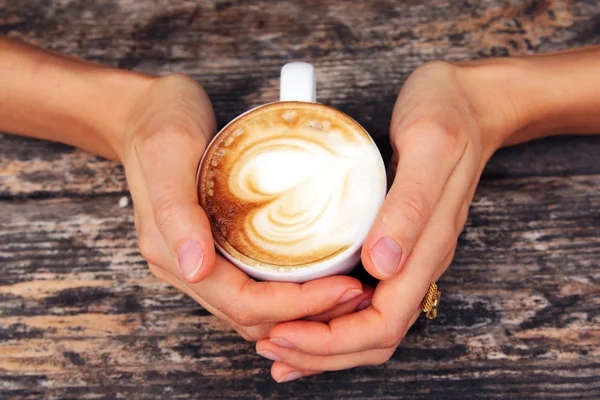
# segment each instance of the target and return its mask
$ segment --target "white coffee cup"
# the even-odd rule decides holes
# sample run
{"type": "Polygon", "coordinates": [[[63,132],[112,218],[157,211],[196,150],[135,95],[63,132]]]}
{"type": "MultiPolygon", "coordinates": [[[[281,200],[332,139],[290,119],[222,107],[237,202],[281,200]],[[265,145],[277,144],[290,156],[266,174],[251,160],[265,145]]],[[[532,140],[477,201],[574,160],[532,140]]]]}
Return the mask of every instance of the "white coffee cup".
{"type": "MultiPolygon", "coordinates": [[[[357,266],[360,261],[361,249],[364,240],[373,221],[366,225],[357,239],[342,251],[326,259],[297,268],[287,266],[281,269],[265,268],[258,263],[243,262],[234,257],[215,240],[215,245],[223,256],[250,276],[260,280],[292,282],[304,282],[328,276],[348,273],[357,266]]],[[[315,71],[313,65],[302,62],[295,62],[284,65],[281,71],[280,94],[280,102],[270,103],[252,109],[242,114],[233,120],[217,134],[207,149],[211,149],[211,146],[228,127],[246,115],[264,107],[283,102],[295,102],[310,103],[329,109],[329,107],[316,103],[316,86],[315,71]]],[[[374,218],[386,195],[386,179],[385,168],[381,155],[377,152],[378,157],[381,165],[373,179],[381,182],[373,196],[375,210],[356,210],[357,213],[364,212],[369,212],[374,218]]],[[[197,181],[200,199],[203,194],[200,190],[201,169],[208,153],[208,150],[203,157],[198,167],[197,181]]],[[[376,149],[375,144],[366,131],[356,121],[351,120],[356,126],[362,130],[369,139],[372,146],[376,149]]]]}

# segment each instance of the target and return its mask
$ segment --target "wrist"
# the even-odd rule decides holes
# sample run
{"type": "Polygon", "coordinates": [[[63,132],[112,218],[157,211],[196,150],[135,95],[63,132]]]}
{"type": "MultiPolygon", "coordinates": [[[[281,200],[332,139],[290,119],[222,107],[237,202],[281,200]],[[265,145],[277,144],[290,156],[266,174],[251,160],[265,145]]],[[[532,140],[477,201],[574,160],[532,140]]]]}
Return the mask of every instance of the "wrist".
{"type": "Polygon", "coordinates": [[[600,62],[600,47],[592,47],[531,56],[477,60],[457,64],[466,83],[466,87],[484,134],[491,136],[496,148],[511,145],[546,136],[561,134],[579,134],[596,133],[600,131],[600,115],[597,110],[600,99],[600,82],[597,78],[597,69],[593,66],[600,62]]]}
{"type": "Polygon", "coordinates": [[[471,101],[473,111],[481,129],[484,139],[490,149],[489,156],[497,149],[511,142],[517,132],[524,132],[533,124],[541,118],[541,109],[532,96],[532,93],[522,89],[522,83],[530,78],[530,68],[524,60],[516,58],[494,58],[470,61],[457,64],[467,95],[471,101]]]}
{"type": "Polygon", "coordinates": [[[0,38],[0,130],[12,133],[65,143],[113,159],[120,159],[123,125],[128,111],[141,99],[153,78],[130,72],[107,68],[98,64],[48,51],[0,38]]]}
{"type": "Polygon", "coordinates": [[[140,105],[147,97],[155,78],[150,76],[127,71],[108,68],[99,68],[89,72],[91,76],[81,76],[82,82],[87,82],[90,100],[74,109],[83,124],[89,125],[91,130],[97,136],[104,150],[101,154],[115,160],[122,160],[126,129],[134,109],[140,105]]]}

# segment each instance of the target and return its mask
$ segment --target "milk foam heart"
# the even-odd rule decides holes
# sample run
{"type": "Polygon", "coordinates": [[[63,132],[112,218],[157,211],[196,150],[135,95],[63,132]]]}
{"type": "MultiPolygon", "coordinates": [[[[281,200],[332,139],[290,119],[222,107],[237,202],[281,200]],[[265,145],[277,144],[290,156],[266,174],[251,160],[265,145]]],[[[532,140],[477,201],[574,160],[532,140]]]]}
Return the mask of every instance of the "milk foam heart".
{"type": "Polygon", "coordinates": [[[248,265],[269,269],[304,268],[335,256],[357,243],[362,243],[374,219],[385,192],[385,175],[380,154],[368,134],[354,121],[343,113],[319,104],[281,102],[261,107],[235,120],[225,128],[208,149],[199,174],[199,193],[200,201],[210,220],[216,242],[232,256],[248,265]]]}

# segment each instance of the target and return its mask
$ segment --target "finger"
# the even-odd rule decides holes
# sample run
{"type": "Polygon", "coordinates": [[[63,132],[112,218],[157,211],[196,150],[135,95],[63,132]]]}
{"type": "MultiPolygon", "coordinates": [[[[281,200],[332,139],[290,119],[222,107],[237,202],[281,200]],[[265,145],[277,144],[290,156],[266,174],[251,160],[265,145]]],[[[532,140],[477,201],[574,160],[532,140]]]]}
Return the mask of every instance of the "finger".
{"type": "MultiPolygon", "coordinates": [[[[274,379],[279,382],[284,382],[302,377],[316,374],[324,371],[339,370],[350,368],[362,365],[377,365],[386,362],[393,354],[395,349],[372,350],[354,353],[346,355],[339,355],[326,357],[307,355],[294,350],[275,345],[271,342],[267,340],[261,340],[256,345],[257,353],[263,357],[275,361],[272,367],[271,372],[274,379]],[[308,368],[317,368],[318,370],[306,369],[308,368]]],[[[420,311],[417,311],[412,317],[407,330],[412,326],[419,316],[420,311]]]]}
{"type": "Polygon", "coordinates": [[[272,327],[275,323],[268,323],[264,324],[260,324],[255,326],[249,327],[243,327],[236,324],[232,324],[237,333],[245,340],[251,342],[255,342],[263,339],[268,338],[269,332],[272,327]]]}
{"type": "Polygon", "coordinates": [[[322,313],[363,294],[361,282],[354,278],[347,276],[334,276],[320,279],[301,284],[282,282],[258,282],[250,278],[243,272],[221,256],[217,256],[214,269],[203,281],[188,285],[194,292],[200,294],[203,299],[237,323],[243,326],[252,326],[269,322],[277,322],[297,319],[322,313]]]}
{"type": "MultiPolygon", "coordinates": [[[[177,276],[175,269],[175,266],[170,253],[160,233],[154,225],[152,220],[145,219],[145,222],[140,222],[140,233],[138,236],[140,251],[144,258],[147,262],[161,268],[173,276],[177,276]]],[[[135,215],[141,215],[136,210],[135,215]]],[[[141,216],[138,219],[143,220],[141,216]]]]}
{"type": "Polygon", "coordinates": [[[371,286],[363,286],[363,294],[351,300],[341,304],[332,309],[316,315],[305,318],[306,320],[326,323],[335,318],[355,312],[366,308],[371,305],[371,300],[374,290],[371,286]]]}
{"type": "MultiPolygon", "coordinates": [[[[383,349],[395,347],[399,344],[403,330],[410,320],[410,315],[415,312],[426,290],[418,280],[410,283],[407,290],[403,291],[402,299],[407,305],[402,305],[402,312],[398,320],[392,320],[373,305],[360,312],[344,316],[334,319],[327,324],[310,321],[296,321],[278,324],[270,331],[270,340],[280,346],[295,349],[307,354],[323,356],[341,355],[376,349],[383,349]],[[405,309],[410,306],[410,310],[405,309]]],[[[407,274],[402,274],[410,278],[423,279],[407,274]]],[[[394,279],[393,284],[398,284],[398,280],[394,279]]]]}
{"type": "Polygon", "coordinates": [[[403,338],[406,334],[414,324],[421,314],[423,312],[419,309],[420,310],[415,311],[408,324],[405,328],[404,332],[403,332],[402,336],[403,338]]]}
{"type": "MultiPolygon", "coordinates": [[[[191,288],[189,284],[167,270],[154,264],[149,262],[149,266],[150,270],[156,278],[169,284],[193,299],[214,316],[225,322],[239,333],[245,340],[252,341],[263,339],[268,337],[270,331],[275,324],[273,323],[259,324],[255,326],[242,326],[234,321],[207,301],[198,293],[191,288]]],[[[157,230],[153,229],[144,238],[145,246],[152,246],[152,260],[158,262],[167,263],[171,262],[169,253],[160,235],[157,230]]]]}
{"type": "MultiPolygon", "coordinates": [[[[176,287],[193,298],[213,314],[226,319],[236,326],[243,327],[252,327],[263,324],[291,320],[324,313],[341,305],[358,305],[361,298],[365,297],[361,283],[357,279],[346,276],[336,276],[319,279],[303,284],[275,282],[257,282],[250,278],[242,271],[221,256],[217,256],[215,270],[201,282],[193,284],[185,282],[167,268],[160,272],[160,278],[176,287]]],[[[146,225],[144,237],[140,242],[142,249],[149,254],[148,258],[157,263],[169,263],[168,252],[156,229],[152,228],[151,221],[147,220],[146,225]]],[[[263,334],[266,328],[271,328],[272,324],[257,330],[256,335],[263,334]]],[[[368,291],[367,296],[372,292],[368,291]]]]}
{"type": "Polygon", "coordinates": [[[137,157],[147,185],[148,194],[153,212],[154,221],[164,240],[181,277],[188,282],[196,282],[206,278],[214,263],[215,252],[208,218],[198,203],[195,172],[207,140],[205,136],[192,125],[180,124],[168,124],[138,140],[135,146],[137,157]]]}
{"type": "Polygon", "coordinates": [[[465,149],[466,142],[461,134],[450,130],[441,122],[430,122],[414,124],[405,128],[401,126],[392,134],[396,142],[394,146],[398,153],[396,175],[392,186],[363,246],[362,255],[363,264],[369,273],[376,278],[385,279],[395,275],[406,261],[414,246],[428,222],[450,175],[460,159],[465,149]]]}
{"type": "Polygon", "coordinates": [[[371,365],[379,365],[388,361],[395,351],[395,347],[390,349],[382,349],[363,351],[343,355],[321,356],[306,354],[296,350],[278,346],[268,340],[262,340],[257,342],[256,349],[257,353],[263,357],[277,362],[281,362],[298,372],[303,371],[336,371],[360,366],[371,365]]]}
{"type": "Polygon", "coordinates": [[[176,264],[163,238],[155,224],[152,207],[149,200],[146,185],[146,181],[141,171],[138,160],[134,159],[129,161],[125,170],[130,191],[134,207],[134,219],[137,233],[140,252],[144,258],[149,264],[162,269],[174,276],[180,276],[177,269],[176,264]],[[135,167],[131,167],[131,163],[135,163],[135,167]]]}
{"type": "MultiPolygon", "coordinates": [[[[154,224],[151,208],[145,196],[138,196],[140,183],[132,183],[130,187],[135,206],[134,211],[135,224],[138,231],[139,241],[141,253],[148,262],[149,269],[156,278],[169,284],[193,299],[213,315],[218,318],[224,321],[232,327],[246,340],[256,340],[268,337],[268,331],[274,324],[270,324],[254,327],[242,327],[207,302],[176,274],[174,264],[168,249],[160,233],[154,224]],[[164,267],[169,265],[173,267],[164,267]]],[[[141,182],[138,180],[130,180],[133,182],[141,182]]]]}
{"type": "Polygon", "coordinates": [[[458,235],[454,222],[456,213],[462,204],[475,171],[470,163],[461,163],[457,168],[457,172],[449,182],[428,226],[419,240],[406,266],[400,274],[379,283],[375,291],[372,306],[360,312],[334,319],[327,324],[308,321],[295,321],[276,325],[270,333],[271,340],[277,339],[276,343],[286,343],[288,347],[296,348],[305,353],[316,355],[338,355],[367,350],[391,348],[397,346],[414,314],[419,308],[421,302],[440,266],[454,249],[458,235]]]}
{"type": "Polygon", "coordinates": [[[436,282],[444,273],[450,266],[454,258],[456,250],[454,247],[448,254],[445,259],[441,262],[439,267],[437,271],[433,274],[431,282],[436,282]]]}
{"type": "Polygon", "coordinates": [[[282,383],[298,379],[304,377],[313,375],[321,373],[323,371],[299,371],[283,363],[279,362],[274,362],[271,368],[271,374],[274,380],[279,383],[282,383]]]}
{"type": "Polygon", "coordinates": [[[310,321],[294,321],[276,325],[270,332],[270,339],[279,345],[297,349],[304,353],[322,356],[341,355],[375,349],[383,349],[397,347],[414,314],[419,310],[420,303],[428,289],[433,274],[445,255],[439,255],[440,242],[435,243],[436,238],[424,233],[423,240],[430,240],[427,247],[417,246],[413,255],[402,273],[388,280],[380,282],[374,294],[371,306],[360,312],[333,319],[327,324],[310,321]]]}
{"type": "Polygon", "coordinates": [[[137,233],[140,252],[146,261],[150,264],[161,267],[176,275],[177,273],[175,264],[167,247],[155,224],[152,209],[147,194],[145,178],[143,176],[136,160],[133,160],[137,166],[132,168],[130,163],[125,169],[126,175],[130,192],[134,207],[134,220],[137,233]]]}
{"type": "MultiPolygon", "coordinates": [[[[346,276],[336,276],[319,279],[303,284],[275,282],[258,282],[250,278],[242,271],[220,256],[216,256],[214,269],[202,282],[181,284],[165,274],[164,279],[189,295],[215,315],[219,313],[241,327],[251,327],[261,324],[285,321],[320,314],[363,295],[362,284],[357,279],[346,276]]],[[[140,245],[146,258],[166,269],[174,277],[181,276],[173,272],[173,263],[165,259],[164,252],[159,252],[160,245],[150,217],[144,218],[144,213],[148,213],[149,207],[143,196],[133,196],[134,200],[141,197],[135,209],[139,211],[143,234],[140,238],[140,245]]]]}
{"type": "Polygon", "coordinates": [[[246,327],[238,324],[205,300],[197,293],[190,288],[187,283],[183,281],[159,267],[149,263],[149,268],[155,277],[169,284],[187,295],[193,299],[214,316],[225,322],[229,326],[233,328],[243,338],[248,341],[255,341],[268,338],[269,332],[275,323],[260,324],[255,326],[246,327]]]}
{"type": "Polygon", "coordinates": [[[171,285],[192,298],[209,312],[235,329],[245,340],[254,341],[268,337],[269,332],[275,323],[260,324],[255,326],[247,327],[238,324],[226,315],[203,299],[201,295],[193,290],[178,274],[174,262],[162,236],[155,225],[151,207],[144,192],[144,177],[135,176],[136,169],[128,169],[128,179],[133,201],[135,206],[134,211],[135,223],[138,234],[141,253],[148,262],[149,268],[155,277],[171,285]]]}

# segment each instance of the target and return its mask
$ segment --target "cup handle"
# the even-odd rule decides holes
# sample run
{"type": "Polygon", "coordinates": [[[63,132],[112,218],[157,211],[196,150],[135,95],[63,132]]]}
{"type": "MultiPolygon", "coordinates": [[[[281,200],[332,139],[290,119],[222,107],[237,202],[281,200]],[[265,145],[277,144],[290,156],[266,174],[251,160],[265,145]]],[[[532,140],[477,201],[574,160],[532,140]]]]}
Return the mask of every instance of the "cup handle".
{"type": "Polygon", "coordinates": [[[303,62],[293,62],[284,65],[281,70],[280,91],[280,101],[316,102],[316,83],[314,66],[312,64],[303,62]]]}

